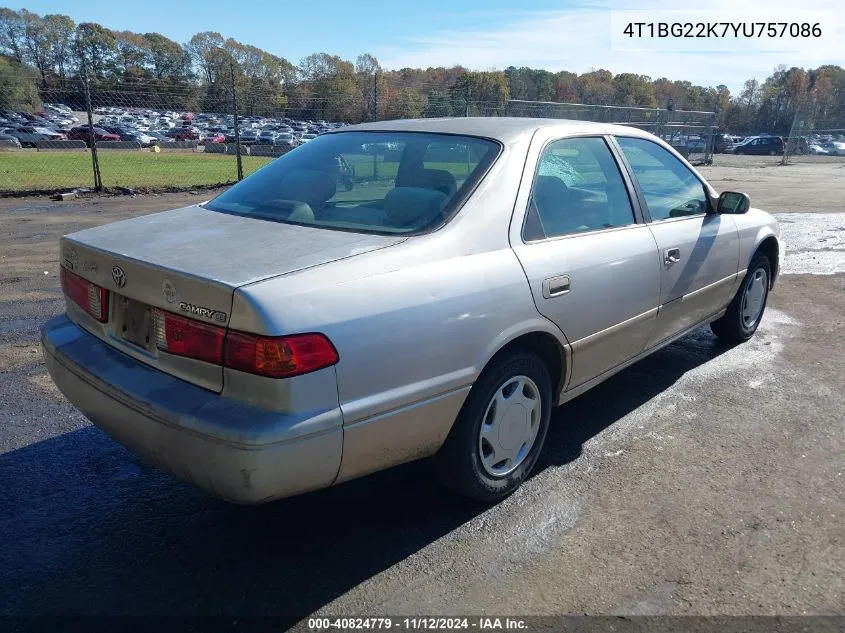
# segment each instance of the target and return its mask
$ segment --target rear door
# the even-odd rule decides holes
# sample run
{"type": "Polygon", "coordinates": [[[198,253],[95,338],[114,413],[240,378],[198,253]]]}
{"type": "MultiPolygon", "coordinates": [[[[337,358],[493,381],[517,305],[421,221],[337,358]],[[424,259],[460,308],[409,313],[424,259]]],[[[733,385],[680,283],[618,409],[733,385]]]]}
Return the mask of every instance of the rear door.
{"type": "Polygon", "coordinates": [[[656,314],[660,283],[656,244],[650,231],[640,220],[637,201],[630,193],[630,182],[620,169],[609,141],[600,135],[564,138],[535,138],[526,166],[517,202],[519,225],[511,227],[511,244],[527,276],[537,309],[560,327],[571,344],[572,364],[568,388],[576,387],[640,353],[644,348],[656,314]]]}
{"type": "Polygon", "coordinates": [[[660,284],[659,312],[648,343],[650,347],[703,320],[725,307],[731,298],[739,261],[739,246],[736,226],[732,216],[709,213],[710,197],[703,183],[693,171],[677,157],[659,144],[649,139],[619,136],[616,140],[633,174],[639,195],[659,250],[660,284]]]}

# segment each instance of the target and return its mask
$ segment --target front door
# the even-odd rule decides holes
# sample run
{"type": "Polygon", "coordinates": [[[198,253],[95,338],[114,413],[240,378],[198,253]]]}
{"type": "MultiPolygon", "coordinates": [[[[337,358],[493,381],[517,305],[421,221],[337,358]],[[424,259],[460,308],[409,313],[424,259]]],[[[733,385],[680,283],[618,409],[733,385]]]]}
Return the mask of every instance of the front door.
{"type": "Polygon", "coordinates": [[[726,306],[732,297],[739,261],[739,246],[735,222],[731,216],[711,214],[709,196],[703,184],[691,169],[659,144],[644,138],[618,137],[617,141],[633,171],[640,191],[645,200],[650,219],[649,226],[657,243],[660,271],[660,306],[648,348],[700,322],[726,306]]]}
{"type": "Polygon", "coordinates": [[[576,387],[640,353],[644,348],[653,326],[660,289],[660,282],[655,241],[648,227],[637,221],[626,182],[606,140],[600,136],[555,139],[544,146],[535,166],[527,165],[523,178],[532,184],[521,232],[518,238],[512,235],[512,246],[527,275],[537,309],[561,328],[571,345],[572,363],[569,388],[576,387]]]}

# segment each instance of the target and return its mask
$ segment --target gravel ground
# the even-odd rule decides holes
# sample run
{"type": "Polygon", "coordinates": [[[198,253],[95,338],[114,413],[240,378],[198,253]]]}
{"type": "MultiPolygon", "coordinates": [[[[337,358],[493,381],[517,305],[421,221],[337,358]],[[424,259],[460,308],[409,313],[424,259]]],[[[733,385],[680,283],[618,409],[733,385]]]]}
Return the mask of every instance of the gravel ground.
{"type": "Polygon", "coordinates": [[[37,340],[39,326],[63,308],[58,287],[57,237],[72,230],[202,200],[209,194],[111,198],[60,203],[39,199],[0,200],[0,555],[0,615],[41,614],[410,614],[845,614],[845,423],[845,349],[841,344],[845,316],[845,214],[840,212],[845,186],[841,165],[746,168],[702,168],[717,188],[747,190],[756,206],[779,212],[788,249],[783,271],[758,334],[749,343],[733,349],[718,346],[706,327],[652,356],[556,411],[538,472],[520,491],[496,507],[482,507],[451,496],[432,483],[424,463],[412,464],[331,489],[256,508],[235,507],[209,498],[144,465],[87,422],[56,390],[46,373],[37,340]],[[808,186],[808,178],[818,177],[825,187],[808,186]]]}

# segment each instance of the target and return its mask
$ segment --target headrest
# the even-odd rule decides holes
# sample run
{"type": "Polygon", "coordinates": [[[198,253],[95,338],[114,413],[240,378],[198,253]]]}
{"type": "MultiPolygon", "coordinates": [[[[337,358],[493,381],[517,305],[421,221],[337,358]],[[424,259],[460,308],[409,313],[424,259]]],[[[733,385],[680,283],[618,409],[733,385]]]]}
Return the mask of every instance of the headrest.
{"type": "Polygon", "coordinates": [[[415,226],[421,227],[435,220],[449,198],[443,193],[436,190],[418,187],[397,187],[388,193],[384,201],[384,209],[390,225],[400,228],[415,226]]]}
{"type": "Polygon", "coordinates": [[[569,199],[570,191],[566,184],[559,178],[552,176],[538,176],[535,184],[533,196],[538,208],[542,208],[546,205],[558,205],[564,203],[569,199]]]}
{"type": "Polygon", "coordinates": [[[304,170],[291,170],[284,175],[280,183],[281,197],[300,201],[310,205],[319,205],[330,199],[336,193],[336,185],[334,177],[325,171],[304,170]]]}
{"type": "Polygon", "coordinates": [[[416,187],[432,189],[442,192],[445,196],[450,196],[455,194],[457,190],[457,186],[456,179],[449,171],[437,169],[423,169],[416,172],[413,183],[416,187]]]}

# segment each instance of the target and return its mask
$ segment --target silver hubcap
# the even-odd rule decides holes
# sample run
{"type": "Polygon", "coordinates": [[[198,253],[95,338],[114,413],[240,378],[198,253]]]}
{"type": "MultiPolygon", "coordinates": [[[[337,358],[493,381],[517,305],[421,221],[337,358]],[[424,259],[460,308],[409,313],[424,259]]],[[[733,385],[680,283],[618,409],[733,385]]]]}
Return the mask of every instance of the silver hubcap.
{"type": "Polygon", "coordinates": [[[538,433],[541,417],[541,400],[538,387],[529,377],[520,375],[510,378],[497,389],[486,408],[479,435],[478,449],[482,464],[487,473],[496,477],[502,477],[512,472],[524,461],[534,444],[538,433]]]}
{"type": "Polygon", "coordinates": [[[762,312],[765,299],[768,287],[768,280],[766,271],[761,268],[754,271],[747,283],[743,297],[741,315],[745,327],[749,328],[758,320],[762,312]]]}

